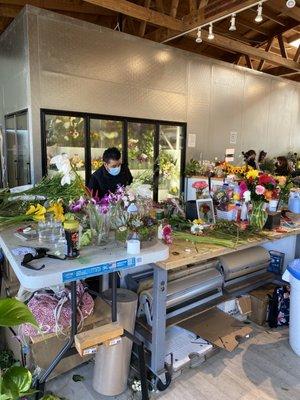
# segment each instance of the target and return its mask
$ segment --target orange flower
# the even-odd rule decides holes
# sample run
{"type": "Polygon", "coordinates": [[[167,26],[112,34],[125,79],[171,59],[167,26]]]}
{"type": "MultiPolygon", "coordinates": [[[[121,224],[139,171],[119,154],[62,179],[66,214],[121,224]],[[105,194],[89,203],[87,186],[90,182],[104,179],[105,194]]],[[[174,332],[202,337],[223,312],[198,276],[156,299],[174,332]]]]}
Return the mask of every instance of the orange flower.
{"type": "Polygon", "coordinates": [[[265,199],[268,201],[272,199],[273,195],[273,191],[269,190],[266,190],[264,194],[265,199]]]}

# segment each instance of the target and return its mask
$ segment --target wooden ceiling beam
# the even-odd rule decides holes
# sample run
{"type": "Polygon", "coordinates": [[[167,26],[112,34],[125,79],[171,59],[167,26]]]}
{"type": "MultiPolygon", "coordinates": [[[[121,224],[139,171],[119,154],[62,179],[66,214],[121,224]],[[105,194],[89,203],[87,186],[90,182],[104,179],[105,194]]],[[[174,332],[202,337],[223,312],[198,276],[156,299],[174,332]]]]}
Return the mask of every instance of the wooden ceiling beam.
{"type": "Polygon", "coordinates": [[[189,9],[190,13],[195,12],[197,9],[197,1],[195,0],[188,0],[189,2],[189,9]]]}
{"type": "Polygon", "coordinates": [[[228,3],[233,5],[231,6],[226,5],[225,9],[208,17],[204,16],[202,11],[199,9],[182,18],[186,29],[186,30],[198,27],[200,25],[206,24],[211,22],[218,18],[222,18],[222,17],[232,13],[236,12],[242,8],[253,5],[254,1],[252,0],[243,0],[237,1],[235,0],[228,3]]]}
{"type": "Polygon", "coordinates": [[[160,13],[151,9],[149,9],[126,0],[85,0],[85,2],[105,8],[140,20],[145,21],[148,23],[159,26],[180,31],[184,31],[184,25],[182,21],[165,14],[160,13]]]}
{"type": "Polygon", "coordinates": [[[271,74],[275,76],[287,76],[294,75],[295,73],[295,71],[293,71],[287,68],[283,67],[276,67],[275,68],[271,68],[264,70],[264,72],[271,74]]]}
{"type": "Polygon", "coordinates": [[[172,0],[171,4],[170,15],[171,17],[176,18],[177,13],[179,4],[179,0],[172,0]]]}
{"type": "MultiPolygon", "coordinates": [[[[265,51],[265,52],[269,52],[272,46],[274,38],[272,38],[274,37],[270,38],[266,46],[265,51]]],[[[258,66],[257,70],[260,71],[262,70],[265,64],[265,60],[263,59],[261,59],[258,66]]]]}
{"type": "MultiPolygon", "coordinates": [[[[144,37],[146,29],[147,22],[145,21],[141,21],[140,24],[139,31],[138,35],[141,37],[144,37]]],[[[151,0],[145,0],[144,3],[144,7],[146,8],[150,8],[151,2],[151,0]]]]}
{"type": "Polygon", "coordinates": [[[299,45],[297,50],[296,52],[293,60],[296,62],[299,62],[300,60],[300,45],[299,45]]]}
{"type": "Polygon", "coordinates": [[[249,69],[253,69],[252,61],[251,60],[249,56],[250,55],[245,55],[246,64],[249,69]]]}
{"type": "Polygon", "coordinates": [[[281,54],[282,57],[287,59],[287,54],[283,38],[282,33],[281,35],[277,35],[278,42],[281,54]]]}
{"type": "Polygon", "coordinates": [[[239,25],[263,35],[267,37],[269,37],[269,31],[261,26],[257,24],[242,18],[239,14],[236,19],[236,25],[239,25]]]}
{"type": "Polygon", "coordinates": [[[72,2],[69,0],[0,0],[0,8],[5,5],[15,7],[23,7],[27,4],[37,7],[41,8],[45,8],[50,10],[61,11],[70,11],[75,13],[77,12],[83,14],[85,13],[90,14],[105,14],[103,15],[111,14],[106,10],[94,5],[89,4],[82,1],[80,2],[72,2]]]}
{"type": "Polygon", "coordinates": [[[288,16],[300,22],[300,9],[299,5],[296,4],[296,6],[292,8],[288,8],[286,5],[286,1],[284,0],[272,0],[272,1],[268,3],[268,7],[270,7],[281,14],[284,15],[288,16]]]}
{"type": "MultiPolygon", "coordinates": [[[[210,43],[211,46],[215,46],[223,48],[227,50],[231,50],[241,54],[250,56],[250,57],[260,61],[262,59],[274,65],[286,67],[291,69],[295,71],[300,71],[300,64],[294,61],[285,59],[275,54],[270,53],[258,48],[253,47],[246,44],[240,43],[232,39],[227,38],[223,36],[216,34],[214,40],[209,40],[207,31],[202,31],[202,38],[204,42],[210,43]]],[[[195,35],[192,36],[195,37],[195,35]]]]}

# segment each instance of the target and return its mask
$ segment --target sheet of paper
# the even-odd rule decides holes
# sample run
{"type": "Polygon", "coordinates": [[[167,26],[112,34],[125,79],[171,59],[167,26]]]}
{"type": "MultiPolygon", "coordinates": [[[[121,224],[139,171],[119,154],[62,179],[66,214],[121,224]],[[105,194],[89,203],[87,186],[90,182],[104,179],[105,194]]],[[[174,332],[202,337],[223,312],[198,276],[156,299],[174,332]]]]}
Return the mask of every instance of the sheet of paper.
{"type": "Polygon", "coordinates": [[[196,147],[196,134],[188,134],[188,147],[192,148],[196,147]]]}
{"type": "MultiPolygon", "coordinates": [[[[174,326],[167,329],[166,334],[166,355],[173,352],[173,367],[174,371],[178,370],[188,363],[189,363],[190,359],[189,355],[193,354],[202,355],[206,354],[207,352],[211,350],[213,346],[205,340],[196,336],[194,333],[178,326],[174,326]]],[[[167,357],[167,361],[171,358],[167,357]]]]}

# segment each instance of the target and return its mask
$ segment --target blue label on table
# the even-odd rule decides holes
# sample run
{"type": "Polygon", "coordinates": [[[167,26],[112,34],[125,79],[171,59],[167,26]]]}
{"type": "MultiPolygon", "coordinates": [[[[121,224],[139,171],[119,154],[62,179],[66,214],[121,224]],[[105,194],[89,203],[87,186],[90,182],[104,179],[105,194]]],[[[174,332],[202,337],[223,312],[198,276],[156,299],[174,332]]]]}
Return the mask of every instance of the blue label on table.
{"type": "Polygon", "coordinates": [[[103,275],[112,272],[124,269],[131,268],[136,266],[136,260],[137,259],[133,258],[128,259],[120,260],[114,263],[108,263],[99,265],[75,270],[62,273],[62,278],[63,282],[67,282],[84,279],[91,277],[103,275]]]}

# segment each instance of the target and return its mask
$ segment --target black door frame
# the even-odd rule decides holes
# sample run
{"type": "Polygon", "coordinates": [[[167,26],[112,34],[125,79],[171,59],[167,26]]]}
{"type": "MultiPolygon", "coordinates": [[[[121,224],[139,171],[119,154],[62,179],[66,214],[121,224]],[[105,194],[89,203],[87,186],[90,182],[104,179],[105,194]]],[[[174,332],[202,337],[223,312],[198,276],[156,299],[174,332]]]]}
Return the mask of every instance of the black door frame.
{"type": "Polygon", "coordinates": [[[101,114],[81,112],[65,110],[47,109],[44,108],[40,110],[41,127],[42,163],[42,174],[44,177],[47,173],[47,154],[46,131],[46,115],[72,116],[84,119],[84,136],[85,165],[86,181],[90,180],[91,173],[91,162],[90,139],[90,119],[96,119],[121,121],[123,126],[122,135],[122,148],[123,162],[128,162],[128,122],[151,124],[155,125],[154,150],[154,161],[155,159],[153,174],[153,200],[158,201],[159,165],[158,166],[159,146],[159,129],[161,125],[181,126],[182,130],[182,147],[180,171],[180,193],[183,193],[184,189],[184,171],[186,159],[186,144],[187,124],[184,122],[161,120],[150,119],[101,114]]]}

